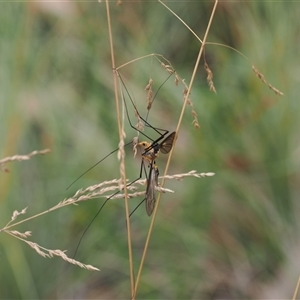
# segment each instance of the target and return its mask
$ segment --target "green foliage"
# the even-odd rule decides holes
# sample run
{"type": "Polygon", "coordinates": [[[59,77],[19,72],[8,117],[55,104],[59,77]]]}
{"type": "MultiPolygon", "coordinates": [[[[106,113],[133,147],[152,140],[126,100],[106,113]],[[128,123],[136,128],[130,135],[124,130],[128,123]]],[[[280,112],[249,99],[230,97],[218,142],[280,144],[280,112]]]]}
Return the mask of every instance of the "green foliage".
{"type": "MultiPolygon", "coordinates": [[[[225,297],[230,298],[265,298],[274,293],[279,297],[291,297],[299,273],[293,267],[298,239],[299,142],[298,67],[299,45],[298,4],[281,2],[271,3],[263,2],[220,2],[208,40],[232,46],[249,58],[251,64],[236,52],[221,46],[207,45],[205,49],[206,59],[213,73],[217,94],[209,92],[204,69],[199,69],[191,96],[201,127],[198,131],[191,124],[193,120],[188,106],[175,150],[169,174],[182,173],[195,169],[199,172],[216,172],[215,178],[188,178],[178,182],[167,181],[166,187],[173,189],[175,194],[163,194],[138,293],[138,299],[192,299],[225,297]],[[280,98],[257,78],[251,68],[253,63],[272,85],[286,94],[280,98]],[[290,279],[288,283],[279,281],[283,276],[290,279]]],[[[68,190],[65,189],[74,179],[118,145],[118,137],[106,16],[104,3],[29,3],[1,3],[0,85],[1,89],[0,114],[1,157],[49,148],[53,151],[45,156],[35,156],[28,161],[8,163],[9,173],[0,173],[1,224],[6,224],[14,211],[28,206],[27,215],[34,215],[73,195],[79,188],[120,177],[116,153],[90,172],[68,190]]],[[[67,298],[130,299],[130,290],[124,205],[122,199],[109,202],[86,234],[76,257],[79,261],[99,267],[101,272],[89,272],[56,258],[44,259],[26,245],[2,233],[0,237],[1,273],[0,299],[67,298]]],[[[168,59],[181,77],[189,81],[200,45],[193,35],[159,3],[124,2],[122,6],[111,5],[115,51],[118,66],[136,58],[152,53],[159,53],[168,59]]],[[[50,213],[17,227],[18,231],[32,230],[31,240],[51,249],[66,249],[71,257],[82,233],[103,201],[98,199],[50,213]]],[[[146,96],[144,89],[150,77],[154,80],[156,91],[168,75],[152,57],[135,62],[120,70],[142,114],[146,112],[143,102],[146,96]]],[[[151,110],[149,120],[155,126],[174,131],[182,104],[182,88],[174,86],[172,77],[160,90],[151,110]]],[[[211,11],[211,3],[196,1],[190,3],[170,2],[171,7],[202,39],[211,11]]],[[[150,220],[142,207],[132,217],[134,267],[138,267],[150,220]]],[[[132,158],[131,149],[126,149],[128,178],[135,179],[139,171],[139,162],[132,158]]],[[[136,135],[126,123],[127,141],[136,135]]],[[[166,158],[161,155],[158,162],[162,175],[166,158]]],[[[131,209],[142,199],[131,199],[131,209]]]]}

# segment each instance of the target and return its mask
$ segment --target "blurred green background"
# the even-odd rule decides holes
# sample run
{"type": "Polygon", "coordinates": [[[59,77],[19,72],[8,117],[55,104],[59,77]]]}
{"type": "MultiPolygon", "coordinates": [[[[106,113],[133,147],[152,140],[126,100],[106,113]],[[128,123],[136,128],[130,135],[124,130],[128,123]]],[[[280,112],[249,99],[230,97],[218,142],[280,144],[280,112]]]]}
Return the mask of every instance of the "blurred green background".
{"type": "MultiPolygon", "coordinates": [[[[189,178],[179,182],[167,181],[166,187],[174,189],[175,193],[163,195],[138,291],[137,299],[215,299],[292,298],[299,274],[299,119],[299,31],[300,4],[285,1],[237,2],[222,1],[217,8],[208,40],[232,46],[246,55],[274,86],[284,92],[284,97],[277,96],[255,76],[248,61],[235,52],[224,47],[206,46],[206,59],[213,73],[217,95],[209,91],[204,68],[198,70],[191,97],[201,126],[198,130],[192,127],[191,108],[187,108],[169,173],[182,173],[195,169],[200,172],[216,172],[214,178],[189,178]]],[[[13,212],[28,206],[27,217],[50,208],[65,198],[72,196],[77,190],[102,181],[120,177],[118,162],[115,153],[66,191],[66,187],[80,174],[117,147],[118,137],[105,5],[96,3],[60,2],[1,3],[0,54],[1,93],[0,98],[0,158],[48,148],[53,152],[44,156],[37,156],[28,161],[8,164],[9,173],[0,172],[1,229],[9,220],[13,212]]],[[[124,206],[123,200],[116,200],[108,203],[87,233],[75,259],[100,268],[102,272],[91,272],[69,264],[58,258],[44,259],[22,242],[0,233],[0,299],[130,299],[130,286],[124,206]]],[[[159,3],[124,1],[121,7],[111,2],[111,12],[117,66],[155,51],[169,59],[179,75],[189,81],[200,45],[191,33],[159,3]]],[[[47,214],[15,228],[20,231],[32,230],[33,236],[29,239],[49,249],[66,249],[71,257],[82,233],[103,201],[96,199],[47,214]]],[[[142,115],[146,113],[144,102],[146,85],[150,76],[155,82],[155,91],[168,76],[155,60],[149,58],[129,65],[121,71],[142,115]]],[[[172,78],[159,90],[148,120],[155,126],[173,131],[176,126],[182,103],[182,87],[175,87],[172,78]]],[[[183,2],[167,3],[202,39],[214,2],[183,2]]],[[[133,252],[136,274],[150,221],[143,206],[132,217],[133,252]]],[[[126,155],[128,178],[135,179],[139,171],[139,162],[132,158],[131,149],[127,149],[126,155]]],[[[126,123],[127,142],[136,136],[126,123]]],[[[162,174],[166,159],[162,154],[158,162],[162,174]]],[[[142,199],[132,199],[132,208],[142,199]]]]}

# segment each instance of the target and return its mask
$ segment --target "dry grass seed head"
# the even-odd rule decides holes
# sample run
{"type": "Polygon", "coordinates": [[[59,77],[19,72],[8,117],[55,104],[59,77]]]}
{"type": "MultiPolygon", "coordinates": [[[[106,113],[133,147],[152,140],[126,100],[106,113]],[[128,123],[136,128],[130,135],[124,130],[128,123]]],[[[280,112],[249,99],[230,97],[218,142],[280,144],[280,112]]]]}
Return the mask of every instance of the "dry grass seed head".
{"type": "Polygon", "coordinates": [[[282,96],[284,95],[281,91],[276,88],[269,83],[267,81],[262,73],[258,71],[254,65],[252,65],[252,68],[257,77],[266,85],[272,90],[276,93],[275,94],[282,96]]]}
{"type": "MultiPolygon", "coordinates": [[[[160,59],[156,56],[162,67],[164,69],[170,74],[175,74],[175,78],[174,80],[175,86],[179,86],[178,85],[180,81],[182,83],[184,87],[184,91],[183,92],[184,98],[183,100],[185,101],[186,96],[188,89],[188,87],[186,83],[185,84],[185,80],[180,78],[173,67],[169,61],[164,58],[164,60],[168,62],[168,64],[163,63],[160,59]]],[[[193,119],[192,123],[195,128],[200,128],[199,122],[197,118],[197,115],[193,107],[193,104],[190,98],[191,97],[188,97],[187,102],[188,105],[192,107],[193,114],[192,112],[193,119]]]]}
{"type": "Polygon", "coordinates": [[[137,119],[137,123],[135,124],[135,128],[139,131],[144,131],[144,123],[141,119],[139,114],[135,108],[135,116],[137,119]]]}
{"type": "Polygon", "coordinates": [[[161,61],[161,65],[169,74],[173,74],[174,72],[174,70],[172,66],[171,65],[167,65],[162,62],[161,61]]]}
{"type": "Polygon", "coordinates": [[[32,156],[39,155],[43,155],[48,153],[52,151],[49,149],[45,149],[39,151],[37,150],[33,151],[30,153],[26,155],[16,155],[9,157],[4,158],[0,160],[0,169],[5,172],[9,172],[9,171],[5,166],[6,163],[14,161],[20,161],[29,160],[32,156]]]}
{"type": "Polygon", "coordinates": [[[214,91],[212,92],[216,93],[216,88],[215,90],[214,84],[212,78],[213,80],[213,74],[206,61],[204,64],[204,68],[207,74],[207,83],[208,81],[210,91],[214,91]]]}
{"type": "Polygon", "coordinates": [[[188,88],[183,79],[182,82],[183,83],[185,87],[183,91],[183,100],[184,102],[187,97],[187,101],[186,99],[188,105],[191,106],[191,112],[193,119],[192,123],[193,125],[196,129],[200,128],[199,122],[198,120],[196,110],[195,112],[193,104],[188,94],[188,88]]]}
{"type": "Polygon", "coordinates": [[[134,153],[133,157],[135,158],[137,153],[137,149],[138,143],[139,142],[138,137],[134,137],[133,140],[133,153],[134,153]]]}
{"type": "Polygon", "coordinates": [[[152,106],[153,92],[152,88],[153,84],[153,80],[150,78],[148,83],[145,89],[146,92],[147,90],[147,99],[146,97],[147,105],[147,110],[150,110],[152,106]]]}
{"type": "Polygon", "coordinates": [[[178,87],[179,82],[179,78],[176,72],[174,72],[175,76],[174,82],[176,87],[177,85],[178,87]]]}
{"type": "Polygon", "coordinates": [[[11,221],[14,221],[19,215],[24,214],[25,214],[28,207],[27,207],[23,209],[19,212],[16,210],[14,211],[12,217],[11,216],[11,221]]]}
{"type": "Polygon", "coordinates": [[[22,233],[18,231],[14,230],[12,231],[8,231],[13,235],[18,236],[22,238],[29,238],[27,237],[31,236],[31,231],[27,231],[23,233],[22,233]]]}
{"type": "Polygon", "coordinates": [[[91,265],[87,265],[75,260],[68,257],[65,253],[65,251],[62,251],[58,249],[56,250],[46,249],[42,247],[35,243],[28,241],[24,241],[40,255],[45,258],[51,258],[54,256],[58,256],[60,257],[64,260],[70,263],[86,269],[92,271],[100,271],[99,269],[91,265]],[[45,251],[46,251],[49,253],[43,252],[45,251]],[[43,251],[41,249],[45,250],[43,251]]]}

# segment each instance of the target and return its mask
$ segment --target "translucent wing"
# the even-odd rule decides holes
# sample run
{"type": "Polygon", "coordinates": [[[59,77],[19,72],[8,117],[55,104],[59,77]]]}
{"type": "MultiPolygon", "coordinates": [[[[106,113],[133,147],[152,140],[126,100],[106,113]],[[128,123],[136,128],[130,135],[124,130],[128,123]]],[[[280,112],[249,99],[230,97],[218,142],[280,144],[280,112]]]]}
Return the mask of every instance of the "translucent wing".
{"type": "Polygon", "coordinates": [[[173,132],[167,136],[160,144],[160,151],[164,154],[165,154],[169,153],[172,148],[176,133],[177,132],[173,132]]]}

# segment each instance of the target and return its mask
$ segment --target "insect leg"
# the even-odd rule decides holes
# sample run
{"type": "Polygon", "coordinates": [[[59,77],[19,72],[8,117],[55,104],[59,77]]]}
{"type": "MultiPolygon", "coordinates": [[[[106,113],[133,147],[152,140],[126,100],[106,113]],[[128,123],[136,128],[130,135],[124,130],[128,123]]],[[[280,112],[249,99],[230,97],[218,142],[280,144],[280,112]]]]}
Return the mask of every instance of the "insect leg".
{"type": "MultiPolygon", "coordinates": [[[[151,128],[162,137],[159,138],[160,141],[166,134],[168,134],[169,131],[164,129],[154,127],[145,119],[140,115],[134,102],[133,101],[121,75],[119,72],[117,72],[118,76],[119,77],[126,92],[135,111],[138,116],[146,125],[146,126],[151,128]]],[[[128,108],[124,97],[123,99],[126,111],[127,116],[131,127],[136,130],[138,131],[150,140],[152,140],[151,138],[142,132],[132,125],[132,124],[129,117],[128,108]]],[[[147,117],[148,119],[148,115],[147,113],[147,117]]]]}
{"type": "MultiPolygon", "coordinates": [[[[84,236],[94,221],[100,213],[107,202],[113,197],[119,193],[121,192],[119,191],[117,191],[106,199],[97,212],[84,231],[81,236],[74,253],[73,258],[74,259],[76,255],[76,254],[84,236]]],[[[140,173],[138,178],[126,185],[127,187],[133,184],[137,181],[142,177],[142,173],[144,166],[144,160],[142,159],[140,170],[140,173]]]]}

